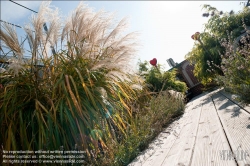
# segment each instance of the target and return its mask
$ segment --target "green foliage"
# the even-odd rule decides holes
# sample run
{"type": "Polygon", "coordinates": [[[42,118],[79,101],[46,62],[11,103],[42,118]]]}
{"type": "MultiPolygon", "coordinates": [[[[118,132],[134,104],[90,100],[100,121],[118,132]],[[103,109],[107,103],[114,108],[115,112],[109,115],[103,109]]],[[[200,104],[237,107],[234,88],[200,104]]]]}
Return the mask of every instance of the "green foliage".
{"type": "MultiPolygon", "coordinates": [[[[118,144],[114,144],[112,149],[116,155],[115,155],[113,162],[108,164],[116,166],[124,165],[128,165],[139,153],[147,148],[149,143],[172,121],[172,119],[183,114],[184,108],[184,102],[183,98],[177,98],[173,96],[167,91],[163,91],[151,98],[150,102],[146,103],[139,109],[138,105],[134,109],[136,112],[130,121],[132,122],[126,131],[128,138],[122,142],[118,144]]],[[[105,161],[107,157],[101,159],[105,161]]],[[[104,161],[101,161],[103,166],[104,161]]]]}
{"type": "MultiPolygon", "coordinates": [[[[118,110],[125,111],[129,114],[129,110],[124,100],[132,100],[136,99],[135,91],[131,87],[132,83],[124,83],[107,78],[108,70],[101,69],[93,71],[89,71],[91,62],[83,58],[70,58],[66,61],[63,54],[57,56],[63,59],[53,66],[54,70],[49,75],[45,74],[49,67],[44,67],[38,70],[44,73],[42,79],[37,80],[34,74],[30,72],[29,68],[25,69],[18,77],[8,76],[2,78],[0,83],[5,87],[0,92],[1,130],[1,140],[5,142],[4,147],[7,150],[28,150],[47,149],[52,150],[57,149],[61,146],[64,146],[64,149],[73,149],[76,143],[82,149],[87,150],[88,146],[85,138],[95,129],[105,128],[108,122],[106,115],[108,110],[108,106],[103,99],[99,88],[102,88],[107,94],[110,105],[114,110],[112,119],[121,132],[125,129],[118,110]]],[[[107,135],[112,128],[107,128],[107,130],[102,130],[103,135],[107,135]]],[[[92,143],[95,145],[96,140],[93,138],[92,143]]]]}
{"type": "MultiPolygon", "coordinates": [[[[232,32],[233,37],[238,37],[241,33],[241,31],[245,29],[244,28],[242,25],[242,21],[243,22],[248,26],[250,26],[250,9],[247,7],[243,7],[243,8],[240,12],[236,14],[232,13],[233,14],[227,13],[227,12],[222,15],[215,15],[209,19],[207,24],[205,24],[205,31],[209,32],[211,34],[220,39],[227,38],[228,34],[226,33],[231,32],[232,32]]],[[[208,11],[213,11],[218,13],[218,11],[216,8],[212,7],[209,5],[204,5],[203,8],[204,8],[208,11]]]]}
{"type": "MultiPolygon", "coordinates": [[[[197,78],[205,85],[213,82],[217,75],[224,75],[220,68],[216,67],[221,65],[221,57],[220,55],[225,53],[225,49],[221,46],[220,42],[227,37],[230,32],[234,39],[239,36],[244,28],[242,24],[243,20],[247,26],[250,26],[250,9],[244,6],[243,10],[236,14],[232,12],[228,13],[224,13],[223,15],[216,14],[208,20],[209,21],[205,24],[205,28],[203,33],[201,33],[200,38],[201,43],[195,43],[191,51],[186,56],[187,59],[192,62],[195,66],[194,73],[197,78]]],[[[217,9],[208,5],[202,6],[209,12],[220,13],[217,9]]]]}
{"type": "Polygon", "coordinates": [[[148,67],[149,63],[146,61],[142,62],[140,61],[138,62],[139,68],[140,73],[145,72],[147,72],[149,70],[148,67]]]}
{"type": "Polygon", "coordinates": [[[192,51],[187,54],[186,57],[190,62],[194,64],[194,74],[205,86],[208,82],[209,84],[217,74],[222,74],[222,71],[218,68],[214,66],[219,65],[220,65],[221,62],[220,53],[224,51],[220,44],[220,41],[216,38],[208,33],[204,32],[205,33],[201,33],[200,38],[202,42],[202,44],[195,43],[194,48],[193,46],[192,51]],[[209,63],[210,61],[211,65],[209,65],[208,61],[209,63]],[[211,72],[207,71],[211,70],[211,72]]]}
{"type": "MultiPolygon", "coordinates": [[[[112,20],[109,14],[102,12],[95,13],[87,7],[81,3],[69,18],[62,23],[59,19],[58,12],[50,9],[49,2],[44,1],[38,14],[31,19],[31,26],[25,29],[31,43],[31,58],[27,61],[23,60],[23,51],[13,27],[6,24],[0,30],[0,40],[9,51],[4,55],[13,56],[7,68],[0,71],[0,143],[3,149],[8,151],[25,150],[35,151],[40,150],[85,150],[87,157],[83,158],[87,164],[106,165],[119,165],[126,164],[134,158],[152,139],[155,135],[159,133],[162,125],[168,123],[171,117],[180,115],[184,108],[183,98],[174,97],[167,92],[161,91],[160,95],[152,97],[145,87],[145,83],[135,74],[128,70],[129,61],[134,55],[135,43],[130,41],[135,38],[133,33],[124,36],[120,35],[126,24],[122,19],[117,26],[112,29],[112,20]],[[50,25],[47,32],[43,32],[42,27],[47,18],[50,25]],[[58,38],[61,38],[61,44],[66,46],[56,50],[58,38]],[[51,50],[46,50],[49,45],[53,45],[55,49],[53,55],[49,54],[51,50]]],[[[161,86],[165,83],[167,87],[172,87],[181,91],[186,87],[176,80],[174,72],[162,74],[153,69],[157,79],[161,79],[161,86]]],[[[0,59],[4,63],[6,59],[0,59]]],[[[148,70],[147,67],[141,70],[148,70]]]]}
{"type": "Polygon", "coordinates": [[[225,87],[225,89],[231,92],[239,95],[242,101],[249,103],[250,103],[250,76],[249,78],[250,72],[250,45],[249,43],[250,39],[250,35],[248,34],[247,36],[242,38],[242,43],[244,43],[244,47],[238,47],[236,51],[234,50],[234,46],[232,42],[230,40],[226,42],[223,43],[223,45],[226,49],[226,52],[222,58],[222,61],[221,68],[224,72],[224,76],[219,76],[218,75],[217,80],[221,85],[225,87]]]}
{"type": "Polygon", "coordinates": [[[152,92],[159,92],[162,90],[170,90],[170,89],[185,93],[185,92],[187,89],[186,83],[176,80],[177,70],[167,71],[160,71],[161,69],[161,65],[158,65],[158,69],[154,67],[149,67],[149,65],[147,61],[141,62],[140,61],[138,62],[139,68],[139,74],[143,75],[145,79],[147,84],[149,84],[149,87],[152,92]]]}
{"type": "Polygon", "coordinates": [[[177,70],[175,69],[171,71],[164,72],[162,76],[162,79],[164,82],[162,89],[163,90],[170,89],[175,90],[179,92],[185,93],[187,91],[187,87],[185,83],[181,81],[177,80],[176,81],[177,70]]]}
{"type": "Polygon", "coordinates": [[[73,149],[85,150],[88,157],[98,155],[100,150],[100,145],[105,152],[108,149],[107,140],[119,141],[122,137],[126,138],[125,132],[127,125],[124,117],[131,117],[132,113],[128,103],[137,99],[138,94],[144,91],[142,82],[140,89],[138,77],[129,73],[123,64],[127,64],[130,58],[133,54],[134,46],[130,42],[133,38],[133,34],[129,34],[124,37],[120,35],[121,31],[126,25],[123,19],[111,32],[110,27],[107,23],[111,24],[110,16],[101,12],[95,13],[80,3],[74,14],[67,19],[62,30],[57,27],[61,27],[61,22],[57,20],[57,12],[51,11],[48,2],[43,2],[40,10],[38,14],[32,18],[32,27],[26,30],[32,44],[30,52],[32,56],[30,60],[25,62],[23,60],[23,52],[21,46],[18,42],[16,31],[10,26],[6,24],[0,29],[1,41],[13,56],[6,71],[0,73],[0,123],[1,127],[0,132],[0,143],[3,149],[10,151],[17,150],[56,150],[62,147],[65,150],[75,150],[73,149]],[[46,46],[61,36],[62,43],[67,43],[67,45],[61,49],[55,49],[55,54],[49,55],[50,50],[46,50],[46,46]],[[48,32],[43,32],[41,28],[44,23],[43,21],[48,15],[51,16],[48,32]],[[91,153],[94,149],[95,153],[91,153]]]}

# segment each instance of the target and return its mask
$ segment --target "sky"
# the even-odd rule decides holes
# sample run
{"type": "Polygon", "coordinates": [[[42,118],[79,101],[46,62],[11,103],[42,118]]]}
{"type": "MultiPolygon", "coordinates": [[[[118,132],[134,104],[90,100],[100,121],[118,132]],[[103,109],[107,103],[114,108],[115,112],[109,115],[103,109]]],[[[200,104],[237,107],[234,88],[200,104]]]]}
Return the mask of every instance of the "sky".
{"type": "MultiPolygon", "coordinates": [[[[204,24],[208,21],[208,17],[202,17],[202,13],[206,12],[202,8],[202,4],[208,4],[222,11],[227,12],[233,10],[237,13],[243,6],[239,4],[246,1],[83,1],[90,7],[94,9],[94,11],[98,11],[102,9],[109,12],[115,12],[117,21],[125,17],[128,17],[130,25],[126,32],[139,32],[140,36],[138,38],[140,45],[138,52],[135,56],[136,59],[140,59],[142,61],[148,61],[154,58],[158,59],[158,63],[162,64],[165,70],[170,69],[166,61],[168,58],[172,58],[175,62],[179,63],[185,60],[185,55],[192,49],[194,42],[191,38],[191,35],[198,31],[203,33],[204,29],[204,24]]],[[[23,26],[29,22],[32,12],[9,1],[0,1],[1,10],[1,14],[0,16],[1,20],[16,24],[23,26]]],[[[52,1],[51,5],[59,8],[63,16],[68,16],[68,14],[76,8],[80,1],[52,1]]],[[[37,12],[42,1],[16,1],[16,2],[37,12]]],[[[23,29],[16,28],[19,37],[23,39],[25,36],[23,29]]]]}

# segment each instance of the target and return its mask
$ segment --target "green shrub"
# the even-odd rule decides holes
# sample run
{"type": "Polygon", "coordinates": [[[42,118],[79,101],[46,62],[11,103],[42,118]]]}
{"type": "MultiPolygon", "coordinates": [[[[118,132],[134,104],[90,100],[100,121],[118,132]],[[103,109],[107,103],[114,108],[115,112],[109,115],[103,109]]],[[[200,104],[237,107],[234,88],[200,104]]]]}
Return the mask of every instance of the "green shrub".
{"type": "Polygon", "coordinates": [[[188,90],[187,85],[183,82],[176,79],[177,71],[178,70],[166,71],[162,71],[161,69],[161,65],[158,65],[158,69],[157,69],[154,67],[148,67],[148,62],[144,61],[146,62],[139,62],[139,73],[145,78],[145,82],[148,84],[150,91],[155,92],[159,92],[162,90],[173,90],[184,93],[188,90]]]}
{"type": "MultiPolygon", "coordinates": [[[[230,36],[228,41],[224,40],[225,41],[221,44],[226,48],[226,53],[222,57],[222,61],[221,68],[224,72],[224,76],[218,76],[217,79],[218,82],[225,87],[225,89],[231,92],[239,95],[241,99],[242,100],[248,103],[250,103],[250,76],[249,78],[250,72],[250,45],[249,43],[250,39],[250,35],[248,34],[246,36],[241,39],[243,46],[237,47],[237,49],[235,49],[236,45],[235,44],[230,36]]],[[[249,32],[250,31],[246,29],[248,33],[249,32]]]]}
{"type": "Polygon", "coordinates": [[[172,95],[167,91],[163,91],[156,95],[147,103],[145,103],[143,107],[138,108],[138,104],[134,109],[136,113],[134,115],[131,119],[130,124],[126,131],[127,138],[120,143],[114,143],[112,151],[114,152],[114,160],[107,161],[110,156],[102,157],[97,165],[102,165],[105,163],[108,165],[120,166],[121,165],[128,165],[139,153],[147,148],[149,144],[163,129],[165,127],[171,122],[173,118],[182,115],[184,108],[184,99],[181,97],[177,98],[172,95]]]}
{"type": "Polygon", "coordinates": [[[204,27],[204,31],[200,33],[200,40],[196,40],[192,49],[186,56],[189,61],[194,64],[194,74],[201,82],[205,86],[213,84],[216,82],[215,79],[218,75],[223,75],[222,70],[215,66],[220,66],[222,61],[220,54],[225,54],[225,48],[219,43],[222,39],[227,37],[228,31],[232,32],[232,36],[234,39],[238,37],[244,29],[244,26],[242,26],[242,21],[243,19],[247,26],[250,26],[250,7],[243,7],[239,12],[235,13],[233,11],[227,12],[222,13],[215,8],[209,5],[203,5],[203,9],[205,9],[206,13],[210,13],[211,17],[210,16],[208,20],[204,27]],[[208,61],[211,66],[207,63],[208,61]],[[210,72],[206,71],[210,70],[210,72]]]}

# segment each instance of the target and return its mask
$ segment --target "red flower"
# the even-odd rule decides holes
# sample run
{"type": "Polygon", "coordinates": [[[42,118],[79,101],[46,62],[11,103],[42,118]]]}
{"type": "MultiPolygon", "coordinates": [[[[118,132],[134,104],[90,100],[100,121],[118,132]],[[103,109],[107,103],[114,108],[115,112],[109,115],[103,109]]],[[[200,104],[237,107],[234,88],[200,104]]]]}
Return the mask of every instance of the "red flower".
{"type": "Polygon", "coordinates": [[[156,66],[157,62],[157,59],[156,58],[152,58],[154,59],[150,60],[150,64],[153,66],[156,66]]]}

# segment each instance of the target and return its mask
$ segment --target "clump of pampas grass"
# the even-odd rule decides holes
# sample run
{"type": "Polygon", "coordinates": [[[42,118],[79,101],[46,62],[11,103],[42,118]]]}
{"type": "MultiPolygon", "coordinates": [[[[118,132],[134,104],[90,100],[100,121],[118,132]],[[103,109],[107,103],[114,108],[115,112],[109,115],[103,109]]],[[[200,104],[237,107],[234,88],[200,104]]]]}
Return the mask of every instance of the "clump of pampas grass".
{"type": "Polygon", "coordinates": [[[136,39],[137,33],[124,34],[127,24],[126,19],[122,19],[118,24],[114,24],[114,15],[103,11],[95,12],[84,3],[80,3],[76,9],[64,20],[60,14],[59,10],[50,6],[50,2],[46,1],[41,4],[38,14],[32,16],[29,24],[25,25],[24,29],[29,40],[30,47],[30,51],[25,51],[19,42],[16,31],[11,25],[3,24],[0,30],[0,39],[5,48],[8,48],[9,53],[5,55],[14,55],[10,63],[9,70],[1,73],[1,77],[0,84],[4,87],[0,89],[0,117],[1,129],[0,143],[5,150],[53,150],[61,148],[70,150],[75,149],[81,149],[86,151],[87,156],[94,156],[101,151],[108,151],[107,140],[117,141],[117,138],[126,138],[125,128],[127,128],[126,117],[131,116],[131,109],[128,103],[137,99],[139,94],[144,91],[143,84],[137,76],[133,74],[130,65],[135,56],[137,45],[136,39]],[[27,61],[23,61],[23,56],[29,54],[31,58],[27,61]],[[44,22],[47,26],[46,32],[44,29],[44,22]]]}

